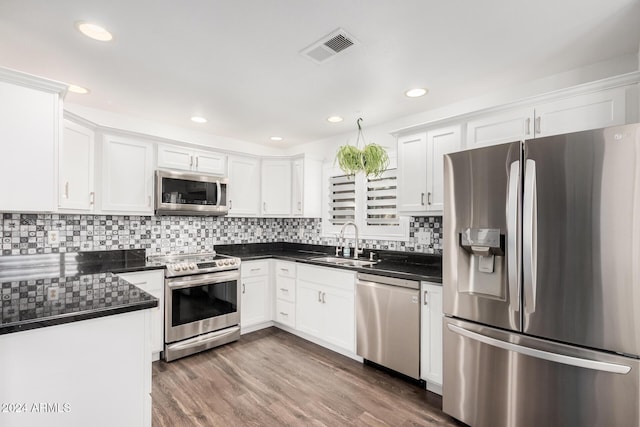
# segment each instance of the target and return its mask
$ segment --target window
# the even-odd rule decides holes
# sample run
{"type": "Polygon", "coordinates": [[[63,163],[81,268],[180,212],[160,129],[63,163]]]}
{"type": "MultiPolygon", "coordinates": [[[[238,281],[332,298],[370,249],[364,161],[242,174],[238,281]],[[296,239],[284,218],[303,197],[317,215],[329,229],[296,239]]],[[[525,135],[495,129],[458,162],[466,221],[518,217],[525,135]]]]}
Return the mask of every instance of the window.
{"type": "MultiPolygon", "coordinates": [[[[353,222],[358,226],[360,239],[401,240],[408,240],[408,228],[409,218],[397,215],[397,168],[388,169],[379,177],[366,177],[361,174],[355,176],[346,176],[339,170],[326,166],[323,181],[328,183],[323,201],[326,207],[323,211],[322,235],[326,237],[335,237],[340,231],[345,223],[353,222]]],[[[352,229],[348,229],[351,238],[352,229]]]]}

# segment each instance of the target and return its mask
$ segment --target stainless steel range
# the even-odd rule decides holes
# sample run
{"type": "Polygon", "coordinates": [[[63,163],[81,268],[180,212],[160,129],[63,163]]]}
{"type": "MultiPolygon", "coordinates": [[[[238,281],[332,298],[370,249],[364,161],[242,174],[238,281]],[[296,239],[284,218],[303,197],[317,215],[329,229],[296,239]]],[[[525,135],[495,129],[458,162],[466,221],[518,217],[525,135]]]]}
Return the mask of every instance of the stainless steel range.
{"type": "Polygon", "coordinates": [[[240,275],[239,271],[240,259],[211,252],[191,255],[149,257],[151,260],[165,265],[165,336],[164,359],[170,361],[237,340],[240,336],[240,275]]]}

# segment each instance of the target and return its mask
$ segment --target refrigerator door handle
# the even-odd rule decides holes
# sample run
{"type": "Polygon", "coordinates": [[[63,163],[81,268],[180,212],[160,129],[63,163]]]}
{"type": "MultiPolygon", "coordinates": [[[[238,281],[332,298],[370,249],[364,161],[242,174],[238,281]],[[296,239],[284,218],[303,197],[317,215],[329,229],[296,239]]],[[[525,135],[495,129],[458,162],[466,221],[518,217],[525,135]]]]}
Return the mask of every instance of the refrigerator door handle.
{"type": "Polygon", "coordinates": [[[479,333],[473,332],[455,325],[447,324],[448,329],[455,333],[470,339],[489,345],[509,351],[515,352],[532,357],[545,360],[556,363],[600,371],[618,374],[627,374],[632,369],[629,366],[606,362],[599,361],[549,352],[515,344],[490,337],[479,333]]]}
{"type": "Polygon", "coordinates": [[[536,281],[537,267],[537,199],[536,176],[536,165],[535,161],[527,158],[525,166],[523,210],[523,268],[524,308],[526,315],[535,312],[536,306],[536,291],[537,285],[536,281]]]}
{"type": "Polygon", "coordinates": [[[509,294],[509,305],[511,310],[515,312],[519,311],[520,294],[519,292],[520,286],[519,279],[520,275],[519,266],[520,265],[518,243],[519,243],[518,234],[518,207],[520,174],[520,161],[513,161],[510,166],[510,170],[508,182],[507,209],[507,263],[509,294]]]}

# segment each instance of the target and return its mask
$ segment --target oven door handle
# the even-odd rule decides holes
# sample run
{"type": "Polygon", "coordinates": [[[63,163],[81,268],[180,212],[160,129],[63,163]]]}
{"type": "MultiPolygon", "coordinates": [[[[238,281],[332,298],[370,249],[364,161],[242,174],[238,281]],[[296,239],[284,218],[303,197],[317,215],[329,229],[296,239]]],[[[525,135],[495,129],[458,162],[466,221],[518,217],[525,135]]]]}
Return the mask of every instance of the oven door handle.
{"type": "Polygon", "coordinates": [[[169,289],[177,289],[196,286],[206,284],[212,284],[221,283],[227,281],[238,280],[240,276],[237,272],[235,273],[223,274],[217,273],[214,275],[207,275],[208,277],[200,279],[180,280],[174,280],[166,282],[169,289]]]}

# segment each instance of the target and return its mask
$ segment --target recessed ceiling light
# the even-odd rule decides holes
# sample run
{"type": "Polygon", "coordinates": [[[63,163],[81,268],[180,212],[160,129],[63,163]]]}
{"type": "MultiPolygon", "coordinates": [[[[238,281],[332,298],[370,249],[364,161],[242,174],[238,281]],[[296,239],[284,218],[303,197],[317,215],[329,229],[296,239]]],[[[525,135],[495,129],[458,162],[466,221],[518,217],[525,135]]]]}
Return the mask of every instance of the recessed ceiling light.
{"type": "Polygon", "coordinates": [[[194,116],[190,118],[192,119],[191,120],[196,123],[206,123],[207,121],[207,119],[203,117],[198,116],[194,116]]]}
{"type": "Polygon", "coordinates": [[[87,89],[83,87],[71,84],[71,85],[68,86],[68,90],[71,92],[79,94],[88,94],[90,91],[87,89]]]}
{"type": "Polygon", "coordinates": [[[278,136],[271,136],[270,139],[272,141],[281,141],[285,138],[278,136]]]}
{"type": "Polygon", "coordinates": [[[414,88],[406,91],[405,94],[408,97],[412,98],[424,96],[428,91],[427,89],[423,88],[414,88]]]}
{"type": "Polygon", "coordinates": [[[339,116],[331,116],[327,118],[327,121],[331,123],[338,123],[343,121],[343,118],[339,116]]]}
{"type": "Polygon", "coordinates": [[[110,41],[114,38],[111,33],[99,25],[85,22],[78,22],[76,25],[79,31],[85,35],[95,40],[102,41],[110,41]]]}

